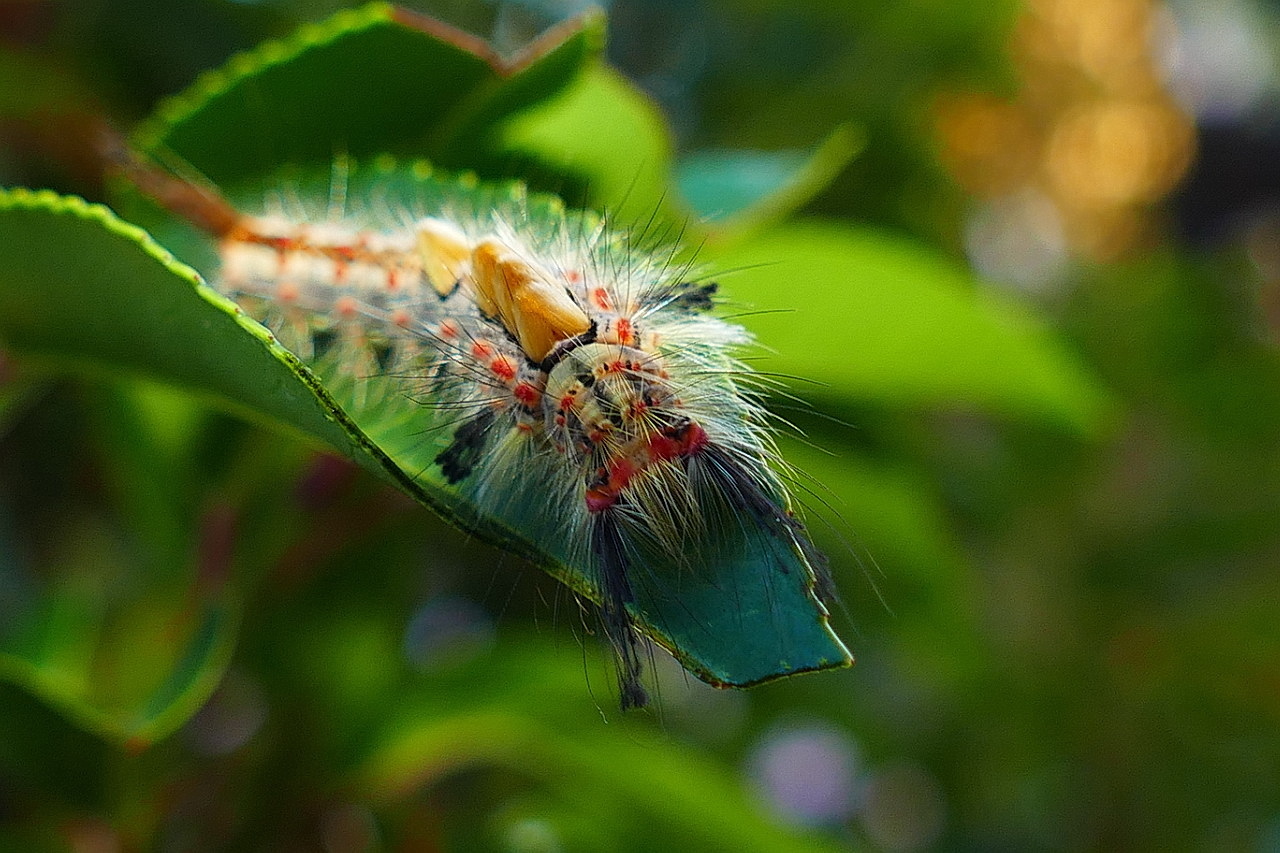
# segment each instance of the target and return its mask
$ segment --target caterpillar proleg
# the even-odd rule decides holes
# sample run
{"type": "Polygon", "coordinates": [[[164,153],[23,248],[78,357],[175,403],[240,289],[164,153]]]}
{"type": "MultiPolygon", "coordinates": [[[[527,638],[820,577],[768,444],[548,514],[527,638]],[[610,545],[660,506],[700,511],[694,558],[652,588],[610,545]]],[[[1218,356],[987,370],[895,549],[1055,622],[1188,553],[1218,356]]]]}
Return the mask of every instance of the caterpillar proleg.
{"type": "Polygon", "coordinates": [[[623,708],[645,705],[642,633],[669,649],[700,677],[718,686],[744,686],[791,673],[849,664],[848,652],[827,626],[823,561],[793,509],[757,379],[735,354],[752,341],[746,330],[713,314],[717,284],[701,277],[671,248],[651,248],[594,214],[569,211],[554,197],[529,195],[519,184],[489,185],[468,176],[439,176],[426,164],[342,164],[334,193],[327,176],[299,171],[282,180],[279,202],[253,209],[126,155],[123,168],[136,187],[206,233],[212,253],[204,267],[217,288],[263,322],[317,373],[363,429],[438,494],[437,508],[457,524],[533,557],[600,605],[601,625],[616,658],[619,696],[623,708]],[[699,658],[687,649],[723,634],[740,638],[719,663],[699,658]]]}

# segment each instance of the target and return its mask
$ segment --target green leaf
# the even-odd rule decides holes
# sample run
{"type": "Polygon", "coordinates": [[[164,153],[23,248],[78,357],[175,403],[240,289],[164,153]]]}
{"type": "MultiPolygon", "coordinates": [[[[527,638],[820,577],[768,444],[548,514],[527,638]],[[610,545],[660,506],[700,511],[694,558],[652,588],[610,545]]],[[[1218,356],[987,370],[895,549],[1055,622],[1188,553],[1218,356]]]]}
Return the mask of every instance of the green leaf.
{"type": "MultiPolygon", "coordinates": [[[[50,805],[63,808],[70,806],[85,810],[101,810],[109,799],[112,761],[118,753],[111,743],[77,725],[35,695],[0,677],[0,768],[12,790],[37,792],[50,805]]],[[[46,849],[0,836],[0,850],[35,850],[46,849]]],[[[3,822],[4,830],[16,830],[26,822],[9,819],[3,822]]],[[[65,843],[52,848],[65,851],[65,843]]]]}
{"type": "Polygon", "coordinates": [[[603,44],[603,17],[592,12],[550,31],[515,58],[501,58],[480,40],[438,22],[380,2],[355,10],[344,11],[285,40],[267,43],[201,78],[190,90],[166,103],[136,135],[140,148],[162,158],[174,153],[219,185],[271,172],[283,164],[330,164],[338,154],[361,156],[388,153],[428,156],[442,165],[474,165],[468,158],[499,118],[552,95],[570,81],[603,44]]]}
{"type": "MultiPolygon", "coordinates": [[[[136,416],[133,399],[156,399],[157,391],[124,393],[113,382],[76,389],[77,394],[50,394],[48,403],[30,415],[38,424],[23,424],[9,444],[22,448],[28,473],[8,485],[36,492],[35,508],[58,496],[56,513],[18,505],[13,515],[26,526],[16,528],[0,507],[0,678],[20,687],[86,730],[132,748],[142,748],[174,730],[205,701],[222,675],[235,641],[238,608],[222,567],[203,540],[192,542],[193,517],[198,511],[189,498],[194,471],[187,453],[181,461],[164,452],[164,431],[136,416]],[[52,421],[44,420],[52,410],[64,412],[52,421]],[[97,476],[102,483],[85,485],[97,476]]],[[[58,390],[71,390],[72,383],[62,382],[58,390]]]]}
{"type": "Polygon", "coordinates": [[[710,268],[727,270],[722,284],[734,302],[759,312],[745,320],[773,350],[759,359],[759,369],[814,380],[825,385],[825,393],[894,406],[958,406],[1048,421],[1083,434],[1100,429],[1109,405],[1107,396],[1090,373],[1055,335],[1026,309],[984,290],[966,271],[928,249],[883,233],[832,223],[812,221],[780,227],[742,244],[704,253],[710,268]]]}
{"type": "Polygon", "coordinates": [[[16,421],[28,407],[38,399],[47,384],[44,376],[23,366],[16,365],[9,356],[0,350],[0,438],[4,435],[12,423],[16,421]]]}
{"type": "Polygon", "coordinates": [[[56,575],[47,589],[33,596],[0,634],[0,679],[25,689],[88,731],[134,748],[144,747],[172,732],[204,703],[221,677],[234,644],[237,609],[230,595],[168,590],[168,585],[150,585],[139,595],[132,590],[139,582],[132,565],[115,540],[90,522],[69,518],[63,548],[40,573],[56,575]]]}
{"type": "Polygon", "coordinates": [[[844,168],[862,146],[863,140],[851,126],[845,125],[838,128],[813,150],[770,151],[711,149],[696,151],[681,158],[676,167],[676,181],[682,193],[699,217],[718,230],[717,238],[723,240],[783,219],[828,185],[844,168]]]}
{"type": "MultiPolygon", "coordinates": [[[[797,440],[784,438],[780,444],[786,459],[815,482],[808,523],[832,560],[832,574],[840,580],[843,603],[857,614],[865,637],[891,638],[897,654],[908,656],[913,665],[933,679],[959,680],[981,665],[981,645],[973,601],[977,578],[957,542],[935,487],[926,477],[895,464],[870,460],[846,446],[833,446],[828,453],[797,440]]],[[[808,436],[815,443],[831,436],[808,436]]]]}
{"type": "MultiPolygon", "coordinates": [[[[485,512],[470,504],[462,492],[446,484],[433,462],[445,438],[430,425],[448,414],[415,405],[392,379],[353,385],[348,371],[331,366],[324,386],[265,331],[200,282],[196,274],[171,259],[141,232],[118,221],[106,209],[47,194],[16,191],[0,195],[0,242],[11,248],[0,256],[0,337],[10,346],[143,373],[234,405],[259,419],[280,424],[343,451],[464,528],[530,558],[585,596],[599,600],[578,548],[552,532],[528,529],[519,506],[485,512]]],[[[847,652],[831,632],[810,588],[812,579],[800,568],[780,576],[773,564],[776,548],[765,530],[747,530],[738,545],[740,560],[725,560],[698,575],[653,569],[633,579],[638,589],[633,614],[643,628],[701,678],[714,684],[743,686],[789,674],[847,664],[847,652]]],[[[560,215],[557,199],[523,199],[523,187],[437,181],[423,164],[410,170],[385,161],[381,168],[350,173],[352,193],[396,206],[469,203],[481,211],[512,204],[527,205],[531,216],[560,215]]],[[[303,197],[320,192],[327,181],[293,182],[303,197]]]]}
{"type": "Polygon", "coordinates": [[[584,182],[590,205],[607,209],[617,222],[646,222],[655,219],[670,226],[724,240],[783,218],[827,185],[848,163],[862,144],[851,127],[841,126],[812,151],[704,151],[676,160],[674,143],[663,115],[651,99],[615,70],[599,63],[592,65],[561,93],[501,123],[495,134],[496,145],[508,157],[518,153],[584,182]]]}
{"type": "Polygon", "coordinates": [[[617,849],[680,849],[743,851],[813,851],[837,849],[833,844],[786,831],[767,820],[738,783],[670,744],[636,742],[637,733],[595,730],[566,733],[523,716],[499,711],[479,711],[469,714],[426,720],[395,714],[355,776],[355,784],[379,802],[400,802],[452,772],[493,767],[519,773],[556,801],[571,805],[573,813],[581,813],[586,803],[595,821],[608,824],[617,849]]]}
{"type": "Polygon", "coordinates": [[[335,406],[306,383],[316,383],[264,328],[244,317],[236,306],[205,285],[195,271],[178,262],[139,229],[121,221],[103,207],[51,193],[0,189],[0,232],[5,250],[0,253],[0,341],[13,349],[91,368],[110,368],[159,379],[208,398],[244,416],[304,435],[355,457],[360,452],[349,432],[335,421],[335,406]]]}
{"type": "Polygon", "coordinates": [[[484,176],[538,177],[539,170],[551,170],[543,182],[563,195],[566,178],[585,184],[588,206],[608,210],[621,222],[658,220],[670,229],[704,230],[717,239],[736,236],[782,218],[828,184],[856,153],[861,141],[848,126],[840,127],[811,152],[703,152],[676,166],[674,145],[663,114],[645,94],[599,59],[604,39],[604,17],[596,10],[551,29],[513,58],[500,57],[483,41],[438,22],[382,3],[335,15],[332,19],[234,58],[164,105],[136,134],[139,147],[166,162],[174,155],[220,186],[267,174],[282,165],[327,165],[340,155],[425,157],[438,166],[471,169],[484,176]],[[685,187],[693,191],[694,206],[680,197],[685,187]]]}
{"type": "Polygon", "coordinates": [[[519,114],[502,124],[495,133],[495,146],[502,151],[526,155],[561,172],[577,176],[587,183],[588,197],[595,206],[607,207],[615,220],[645,222],[654,217],[669,223],[681,223],[691,218],[691,210],[673,194],[674,147],[664,119],[654,103],[612,68],[594,63],[559,95],[519,114]]]}
{"type": "Polygon", "coordinates": [[[23,52],[8,46],[0,54],[0,118],[48,119],[54,116],[88,108],[93,104],[93,98],[84,85],[62,68],[50,61],[48,57],[34,52],[23,52]]]}

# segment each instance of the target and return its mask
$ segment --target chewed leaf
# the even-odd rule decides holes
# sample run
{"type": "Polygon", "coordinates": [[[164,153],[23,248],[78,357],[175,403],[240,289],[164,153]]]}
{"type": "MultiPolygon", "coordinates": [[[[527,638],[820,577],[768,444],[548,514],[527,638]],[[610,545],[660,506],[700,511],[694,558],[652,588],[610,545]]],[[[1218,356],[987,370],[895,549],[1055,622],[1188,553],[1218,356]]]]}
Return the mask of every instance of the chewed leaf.
{"type": "Polygon", "coordinates": [[[267,43],[201,78],[190,90],[168,102],[137,134],[138,146],[162,157],[174,153],[219,184],[262,175],[285,163],[329,164],[338,153],[364,156],[387,152],[431,157],[438,162],[464,165],[466,153],[478,148],[497,118],[556,93],[603,45],[603,19],[591,12],[550,31],[515,57],[499,57],[483,41],[431,19],[380,2],[355,10],[346,11],[283,40],[267,43]]]}
{"type": "MultiPolygon", "coordinates": [[[[0,239],[9,249],[0,254],[0,338],[11,347],[149,375],[221,401],[257,419],[281,425],[347,453],[464,528],[529,557],[582,594],[600,600],[595,577],[584,563],[583,544],[562,539],[530,516],[532,499],[477,506],[475,493],[449,483],[435,462],[449,436],[437,426],[449,413],[422,406],[393,377],[353,383],[353,372],[331,361],[315,361],[324,383],[269,336],[133,227],[120,222],[104,209],[50,194],[13,191],[0,196],[0,239]]],[[[718,685],[746,685],[793,673],[848,664],[848,654],[829,629],[802,554],[779,545],[775,533],[759,527],[726,546],[725,559],[698,572],[682,572],[675,566],[642,565],[635,568],[635,598],[627,604],[631,619],[703,679],[718,685]],[[792,570],[778,572],[779,559],[793,562],[792,570]]],[[[433,177],[429,169],[382,164],[382,169],[353,171],[349,178],[352,197],[376,198],[383,207],[406,209],[492,210],[520,203],[531,217],[564,216],[555,199],[522,197],[521,188],[433,177]]],[[[328,175],[293,183],[299,196],[325,197],[328,175]]],[[[580,217],[575,227],[591,234],[594,220],[580,217]]]]}
{"type": "MultiPolygon", "coordinates": [[[[400,284],[392,292],[404,299],[339,284],[364,324],[356,339],[382,339],[400,307],[423,324],[417,335],[424,354],[402,362],[396,335],[387,338],[379,358],[390,366],[381,377],[371,358],[335,345],[309,363],[354,422],[431,497],[470,529],[534,559],[574,589],[609,608],[611,593],[624,600],[631,618],[701,678],[718,685],[747,685],[792,673],[848,664],[848,654],[832,633],[814,591],[813,569],[788,524],[768,516],[780,512],[759,489],[763,473],[738,471],[732,452],[704,455],[705,477],[732,476],[733,497],[746,505],[705,507],[718,546],[699,563],[693,543],[686,543],[684,564],[657,549],[630,543],[625,591],[614,590],[596,561],[612,539],[597,541],[604,512],[621,494],[601,485],[590,516],[583,507],[582,477],[558,462],[553,432],[543,447],[522,437],[541,432],[542,414],[505,435],[493,410],[507,391],[503,377],[527,357],[476,316],[466,289],[416,298],[400,284]]],[[[527,194],[519,184],[496,185],[436,175],[425,163],[405,168],[386,158],[371,168],[354,168],[345,175],[350,214],[336,230],[348,229],[359,246],[375,238],[359,236],[402,233],[407,213],[451,216],[464,232],[484,234],[489,228],[539,252],[536,268],[563,271],[567,281],[614,275],[639,300],[650,262],[665,270],[666,256],[650,260],[622,235],[611,235],[594,215],[566,211],[557,198],[527,194]],[[377,200],[361,209],[359,199],[377,200]]],[[[646,318],[656,330],[663,310],[672,314],[670,332],[689,336],[680,353],[665,355],[672,375],[695,368],[680,360],[705,351],[693,374],[679,377],[702,397],[721,392],[726,410],[695,419],[715,431],[717,418],[728,418],[737,392],[715,372],[735,369],[724,340],[699,341],[692,335],[727,335],[733,329],[664,305],[646,318]]],[[[307,262],[314,278],[295,281],[309,293],[325,334],[350,335],[354,318],[342,319],[322,258],[348,255],[337,245],[307,262]]],[[[601,382],[608,382],[607,368],[590,360],[604,344],[587,342],[572,350],[543,378],[526,365],[531,384],[546,383],[547,398],[579,364],[592,366],[601,382]]],[[[294,171],[279,180],[294,200],[310,200],[322,220],[331,175],[294,171]]],[[[251,235],[228,257],[254,265],[261,252],[251,235]]],[[[377,267],[343,266],[339,280],[368,280],[377,267]]],[[[272,269],[250,287],[275,292],[272,269]]],[[[234,195],[242,209],[253,209],[252,192],[234,195]]],[[[663,515],[658,508],[650,536],[660,537],[663,515]]],[[[590,325],[603,340],[605,320],[590,325]]],[[[308,240],[315,224],[295,233],[308,240]]],[[[718,428],[739,430],[737,422],[718,428]]]]}
{"type": "MultiPolygon", "coordinates": [[[[582,99],[550,99],[566,85],[601,108],[620,100],[615,131],[640,124],[642,144],[669,145],[656,112],[598,65],[580,74],[599,47],[600,19],[589,15],[547,35],[516,60],[504,60],[472,38],[385,5],[372,5],[238,58],[171,103],[137,136],[143,148],[183,172],[190,166],[231,193],[242,211],[259,212],[269,190],[286,200],[271,217],[190,216],[221,241],[196,238],[137,205],[137,214],[172,251],[222,284],[272,323],[291,348],[234,331],[243,320],[204,290],[195,314],[166,313],[167,328],[217,308],[221,331],[240,336],[240,362],[273,358],[278,365],[253,378],[280,380],[295,397],[286,404],[234,391],[234,370],[223,371],[208,390],[188,361],[172,377],[321,439],[389,479],[461,527],[533,559],[577,591],[602,604],[604,632],[619,655],[624,705],[642,703],[637,627],[714,685],[747,685],[798,672],[849,664],[848,652],[830,630],[807,534],[792,513],[752,378],[730,352],[743,332],[702,312],[714,286],[685,281],[672,252],[652,256],[588,215],[566,214],[557,200],[525,197],[523,188],[432,176],[430,167],[301,172],[274,186],[266,180],[274,163],[329,164],[336,150],[357,154],[414,150],[446,163],[508,155],[522,138],[561,148],[576,134],[507,117],[536,116],[548,102],[584,116],[582,99]],[[427,275],[436,296],[404,300],[399,281],[427,275]],[[466,300],[459,328],[441,323],[466,300]],[[556,423],[553,394],[571,418],[556,423]],[[317,78],[335,82],[321,92],[308,85],[317,78]],[[609,280],[604,288],[584,284],[589,276],[609,280]],[[354,215],[333,222],[335,208],[354,215]]],[[[670,186],[670,153],[665,151],[634,196],[651,215],[670,186]]],[[[124,352],[104,333],[96,340],[127,365],[163,374],[163,359],[138,365],[133,337],[124,352]]],[[[588,134],[584,157],[617,156],[608,140],[588,134]]],[[[18,322],[12,340],[22,347],[27,329],[18,322]]],[[[626,195],[621,180],[614,180],[609,197],[626,195]]],[[[174,206],[144,180],[144,192],[174,206]]]]}

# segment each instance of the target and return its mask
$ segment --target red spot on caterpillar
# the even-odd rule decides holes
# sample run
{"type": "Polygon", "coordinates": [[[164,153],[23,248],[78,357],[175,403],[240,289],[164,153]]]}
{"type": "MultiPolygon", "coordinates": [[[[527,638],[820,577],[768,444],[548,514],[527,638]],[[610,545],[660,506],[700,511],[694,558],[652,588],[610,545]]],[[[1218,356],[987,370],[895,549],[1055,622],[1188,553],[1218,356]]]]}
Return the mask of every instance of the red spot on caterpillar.
{"type": "Polygon", "coordinates": [[[394,292],[400,288],[400,271],[398,267],[393,266],[387,269],[386,280],[385,284],[386,288],[389,292],[394,292]]]}
{"type": "Polygon", "coordinates": [[[401,328],[407,328],[411,325],[412,319],[411,315],[406,309],[397,309],[392,313],[391,318],[393,324],[401,328]]]}
{"type": "Polygon", "coordinates": [[[486,360],[493,356],[494,351],[492,346],[488,341],[482,340],[476,340],[471,347],[471,354],[478,359],[486,360]]]}
{"type": "Polygon", "coordinates": [[[354,318],[358,313],[358,306],[356,301],[353,297],[347,296],[337,300],[335,304],[335,309],[342,318],[347,319],[354,318]]]}
{"type": "Polygon", "coordinates": [[[502,355],[494,359],[490,364],[490,369],[493,374],[504,381],[509,382],[515,378],[517,368],[515,363],[508,356],[502,355]]]}
{"type": "Polygon", "coordinates": [[[528,382],[519,382],[513,390],[513,395],[517,401],[528,408],[532,408],[536,406],[540,399],[541,395],[537,388],[528,382]]]}
{"type": "Polygon", "coordinates": [[[454,340],[460,335],[460,329],[455,320],[447,319],[440,323],[438,330],[438,336],[443,340],[449,341],[454,340]]]}
{"type": "Polygon", "coordinates": [[[276,298],[281,302],[287,304],[295,303],[300,298],[300,291],[299,286],[295,282],[287,280],[283,280],[277,285],[276,292],[276,298]]]}
{"type": "Polygon", "coordinates": [[[608,311],[612,310],[612,303],[608,293],[604,288],[596,288],[592,290],[591,296],[592,302],[597,309],[604,311],[608,311]]]}
{"type": "Polygon", "coordinates": [[[630,346],[634,345],[635,341],[634,327],[630,319],[623,317],[619,317],[616,322],[615,327],[616,335],[619,343],[626,346],[630,346]]]}
{"type": "Polygon", "coordinates": [[[585,500],[589,512],[598,513],[616,504],[622,490],[634,475],[636,471],[627,460],[616,460],[607,468],[598,469],[595,481],[598,485],[586,491],[585,500]]]}

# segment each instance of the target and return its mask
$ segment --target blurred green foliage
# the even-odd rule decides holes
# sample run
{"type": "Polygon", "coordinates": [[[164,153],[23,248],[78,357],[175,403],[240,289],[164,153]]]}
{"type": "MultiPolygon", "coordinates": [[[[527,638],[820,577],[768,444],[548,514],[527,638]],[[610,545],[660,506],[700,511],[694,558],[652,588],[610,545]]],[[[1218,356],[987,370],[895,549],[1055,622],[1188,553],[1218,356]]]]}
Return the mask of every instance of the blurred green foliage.
{"type": "MultiPolygon", "coordinates": [[[[495,179],[516,176],[578,202],[686,226],[729,296],[767,347],[763,368],[800,377],[791,389],[814,408],[772,401],[800,430],[785,454],[812,478],[813,525],[832,559],[847,611],[836,620],[860,661],[853,670],[722,693],[663,668],[658,710],[617,719],[590,622],[563,590],[514,558],[472,542],[391,489],[296,438],[225,413],[225,399],[250,378],[262,395],[239,394],[234,414],[279,425],[260,396],[297,383],[266,358],[260,371],[218,377],[191,339],[156,336],[173,309],[139,314],[160,261],[93,246],[109,233],[58,234],[47,256],[67,282],[107,275],[133,289],[64,306],[6,262],[1,331],[40,329],[0,358],[0,847],[16,849],[432,849],[560,850],[925,848],[1275,849],[1280,821],[1280,538],[1280,368],[1256,270],[1235,250],[1194,254],[1171,238],[1125,263],[1073,267],[1053,298],[1027,305],[969,276],[956,248],[969,202],[940,165],[928,109],[938,92],[1015,87],[1005,45],[1018,9],[1011,4],[658,1],[612,4],[609,55],[623,72],[575,59],[521,90],[459,57],[448,87],[425,72],[389,82],[328,79],[273,55],[294,110],[246,124],[202,113],[205,131],[166,144],[218,180],[248,183],[281,161],[327,162],[338,152],[424,156],[495,179]],[[850,122],[855,131],[835,150],[821,142],[850,122]],[[812,196],[799,222],[776,221],[812,196]],[[662,99],[665,115],[624,74],[662,99]]],[[[284,36],[344,4],[214,0],[186,3],[21,0],[0,14],[0,181],[106,198],[83,146],[89,116],[131,124],[236,52],[284,36]]],[[[422,9],[515,46],[576,5],[441,2],[422,9]]],[[[240,114],[272,100],[270,75],[246,75],[240,114]]],[[[162,116],[210,102],[187,97],[162,116]]]]}

